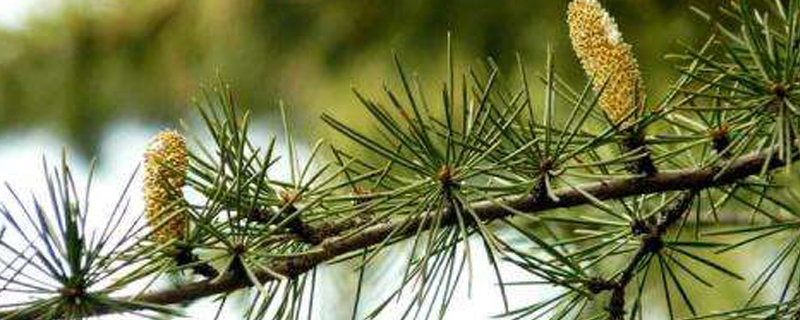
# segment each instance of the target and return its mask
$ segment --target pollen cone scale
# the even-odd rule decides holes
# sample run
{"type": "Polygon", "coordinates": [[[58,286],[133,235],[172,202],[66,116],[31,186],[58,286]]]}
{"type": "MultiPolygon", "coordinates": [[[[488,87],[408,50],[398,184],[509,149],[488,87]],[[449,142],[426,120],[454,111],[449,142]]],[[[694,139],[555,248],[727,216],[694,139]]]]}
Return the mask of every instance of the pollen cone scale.
{"type": "MultiPolygon", "coordinates": [[[[588,76],[592,79],[592,84],[595,91],[602,93],[599,99],[599,106],[608,114],[609,118],[617,122],[627,117],[633,110],[642,108],[642,83],[640,71],[630,45],[624,42],[621,34],[615,21],[596,0],[574,0],[569,4],[567,20],[569,27],[569,33],[574,50],[588,76]]],[[[635,119],[630,116],[629,120],[635,119]]]]}
{"type": "Polygon", "coordinates": [[[162,243],[183,238],[187,228],[187,220],[182,208],[183,195],[182,188],[185,184],[188,162],[186,143],[184,137],[174,130],[166,130],[161,132],[152,139],[144,155],[144,193],[146,218],[148,223],[153,230],[152,234],[153,240],[162,243]]]}

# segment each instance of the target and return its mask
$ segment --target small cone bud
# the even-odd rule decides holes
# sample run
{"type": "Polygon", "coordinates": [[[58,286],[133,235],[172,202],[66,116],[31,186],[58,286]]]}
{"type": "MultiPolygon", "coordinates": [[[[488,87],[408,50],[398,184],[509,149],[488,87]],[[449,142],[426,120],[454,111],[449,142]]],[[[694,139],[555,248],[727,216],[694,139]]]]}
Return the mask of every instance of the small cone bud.
{"type": "Polygon", "coordinates": [[[145,201],[145,212],[148,223],[154,230],[152,234],[155,241],[165,243],[171,240],[183,238],[187,228],[186,216],[182,212],[178,212],[182,207],[178,204],[183,198],[182,188],[185,184],[188,162],[185,138],[177,132],[172,130],[166,130],[159,133],[150,143],[144,155],[145,159],[144,195],[145,201]]]}
{"type": "Polygon", "coordinates": [[[635,108],[641,108],[641,93],[642,83],[639,68],[630,46],[623,41],[622,36],[615,21],[602,7],[596,0],[573,0],[568,7],[568,17],[569,33],[574,50],[588,76],[592,78],[593,86],[596,91],[604,90],[599,99],[599,105],[613,121],[618,121],[626,117],[635,108]]]}

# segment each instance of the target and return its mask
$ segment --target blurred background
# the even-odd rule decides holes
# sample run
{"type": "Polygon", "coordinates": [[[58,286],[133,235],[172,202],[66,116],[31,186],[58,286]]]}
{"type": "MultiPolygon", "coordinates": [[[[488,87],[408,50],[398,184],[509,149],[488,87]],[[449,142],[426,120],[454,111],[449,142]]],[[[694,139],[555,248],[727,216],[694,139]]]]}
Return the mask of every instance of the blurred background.
{"type": "MultiPolygon", "coordinates": [[[[487,57],[492,57],[507,71],[515,71],[515,53],[521,54],[531,72],[541,70],[548,43],[555,48],[559,72],[578,87],[584,79],[568,41],[564,16],[567,1],[521,0],[465,0],[461,1],[429,0],[381,1],[369,0],[271,0],[267,1],[163,0],[0,0],[0,127],[4,133],[42,127],[90,155],[96,154],[102,138],[111,125],[130,120],[148,124],[168,123],[191,114],[190,99],[199,93],[200,86],[214,81],[217,75],[231,82],[245,106],[253,109],[259,117],[272,117],[279,99],[285,101],[293,117],[311,120],[299,122],[314,130],[320,127],[317,119],[322,111],[334,111],[345,120],[359,117],[361,112],[350,90],[353,85],[368,93],[378,93],[382,83],[395,81],[391,58],[394,49],[409,70],[419,73],[426,82],[439,85],[443,74],[447,32],[452,32],[457,62],[462,66],[481,66],[487,57]]],[[[708,32],[708,26],[689,11],[690,5],[712,10],[719,1],[687,0],[673,1],[609,0],[607,6],[617,19],[627,41],[634,45],[652,95],[657,94],[676,73],[663,60],[663,54],[679,50],[678,41],[699,42],[708,32]]]]}
{"type": "MultiPolygon", "coordinates": [[[[438,86],[444,78],[447,34],[451,31],[457,66],[463,71],[469,66],[482,66],[490,56],[505,70],[514,73],[517,53],[521,54],[531,75],[543,69],[548,44],[554,48],[558,73],[578,88],[586,82],[570,46],[565,21],[566,0],[405,0],[399,1],[351,0],[0,0],[0,182],[8,182],[23,191],[42,189],[39,161],[43,155],[56,161],[65,145],[79,176],[87,171],[87,159],[97,157],[99,172],[95,185],[96,209],[114,201],[126,177],[134,171],[149,136],[165,127],[177,127],[178,119],[195,119],[191,99],[200,95],[202,86],[214,83],[218,76],[230,82],[244,105],[253,110],[263,127],[258,130],[266,136],[277,123],[279,101],[285,102],[297,132],[304,138],[337,139],[318,119],[321,112],[335,112],[338,118],[354,125],[363,124],[364,112],[353,96],[351,87],[377,97],[383,84],[397,84],[392,62],[392,51],[398,52],[407,69],[420,75],[425,83],[438,86]]],[[[664,58],[664,54],[681,51],[681,42],[691,45],[701,44],[709,33],[708,24],[690,11],[692,5],[716,14],[721,1],[694,0],[602,0],[618,21],[626,41],[632,44],[642,69],[649,94],[657,100],[678,73],[664,58]]],[[[493,284],[478,282],[473,297],[478,303],[453,302],[464,309],[454,313],[452,319],[484,319],[501,311],[495,291],[479,289],[493,284]]],[[[348,318],[354,279],[338,281],[330,285],[320,290],[330,297],[319,306],[333,319],[348,318]]],[[[141,195],[135,186],[130,196],[133,210],[141,207],[141,195]]],[[[732,294],[741,294],[747,285],[731,287],[732,294]]],[[[725,300],[706,307],[730,306],[725,300]]],[[[8,193],[0,193],[0,201],[8,201],[8,193]]],[[[758,269],[742,271],[749,275],[758,269]]]]}

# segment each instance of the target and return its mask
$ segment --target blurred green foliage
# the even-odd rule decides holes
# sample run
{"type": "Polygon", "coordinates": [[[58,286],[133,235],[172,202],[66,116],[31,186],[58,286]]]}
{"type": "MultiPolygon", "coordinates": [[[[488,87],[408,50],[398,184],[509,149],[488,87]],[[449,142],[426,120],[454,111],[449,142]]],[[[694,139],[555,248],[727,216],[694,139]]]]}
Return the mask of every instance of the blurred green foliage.
{"type": "MultiPolygon", "coordinates": [[[[384,1],[374,0],[148,0],[79,2],[31,20],[22,30],[0,31],[0,124],[5,131],[43,124],[68,137],[68,141],[92,152],[107,125],[119,119],[140,119],[144,121],[165,121],[188,115],[190,98],[199,92],[200,85],[213,81],[217,74],[233,83],[244,104],[268,118],[280,98],[286,101],[295,117],[314,118],[303,123],[319,124],[316,119],[321,112],[334,110],[344,118],[359,116],[349,88],[354,85],[368,93],[378,92],[384,81],[394,82],[391,61],[392,50],[397,50],[405,64],[420,74],[426,83],[437,84],[444,68],[446,33],[451,30],[459,65],[479,65],[484,58],[491,56],[506,70],[513,70],[516,52],[520,52],[531,70],[540,70],[548,43],[556,49],[560,72],[579,86],[585,81],[571,50],[564,20],[566,0],[464,0],[460,1],[432,0],[384,1]]],[[[609,0],[605,3],[617,18],[627,42],[633,43],[651,93],[663,92],[674,72],[663,60],[664,54],[681,50],[676,41],[698,42],[705,38],[708,26],[688,9],[691,5],[714,11],[717,1],[689,0],[609,0]]]]}

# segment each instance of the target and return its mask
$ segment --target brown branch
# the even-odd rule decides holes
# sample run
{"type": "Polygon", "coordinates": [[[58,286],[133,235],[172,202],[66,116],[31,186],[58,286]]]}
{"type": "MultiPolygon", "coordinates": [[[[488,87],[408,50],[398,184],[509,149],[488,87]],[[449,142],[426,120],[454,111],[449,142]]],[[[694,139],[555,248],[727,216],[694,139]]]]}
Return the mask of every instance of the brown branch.
{"type": "Polygon", "coordinates": [[[637,250],[629,261],[626,267],[620,274],[619,278],[608,286],[612,293],[607,309],[611,320],[623,320],[625,313],[625,292],[628,285],[633,279],[639,269],[641,264],[654,254],[656,254],[665,246],[662,238],[670,226],[679,221],[688,211],[697,194],[697,190],[693,189],[683,193],[670,208],[664,211],[661,217],[660,221],[645,222],[646,233],[642,235],[640,244],[637,250]]]}
{"type": "MultiPolygon", "coordinates": [[[[484,201],[473,204],[473,210],[480,219],[488,221],[512,215],[517,211],[533,214],[556,208],[573,207],[592,203],[583,193],[589,194],[600,200],[616,199],[639,195],[670,191],[677,191],[690,189],[699,190],[730,184],[759,173],[765,163],[770,170],[783,166],[784,162],[777,160],[776,149],[768,152],[755,153],[741,157],[733,161],[723,173],[719,168],[689,169],[663,172],[640,178],[617,179],[587,184],[580,186],[582,192],[574,188],[563,188],[554,191],[559,201],[547,199],[546,201],[532,195],[512,196],[497,201],[484,201]]],[[[393,234],[399,238],[410,236],[420,226],[424,229],[430,228],[431,224],[420,225],[425,221],[432,221],[437,213],[429,212],[400,221],[379,223],[350,236],[335,235],[327,238],[307,253],[273,261],[269,266],[270,270],[291,278],[303,274],[318,265],[335,257],[381,243],[389,237],[396,228],[404,225],[407,232],[393,234]]],[[[176,288],[147,293],[137,296],[119,297],[118,300],[130,300],[138,302],[163,305],[187,302],[201,298],[237,290],[251,285],[246,279],[225,277],[215,281],[207,280],[186,284],[176,288]]],[[[276,280],[272,274],[265,272],[257,274],[258,279],[265,282],[276,280]]],[[[452,212],[443,212],[442,223],[455,223],[456,219],[451,219],[452,212]]],[[[97,310],[96,315],[118,312],[120,310],[97,310]]],[[[13,311],[0,312],[0,318],[10,315],[13,311]]]]}

